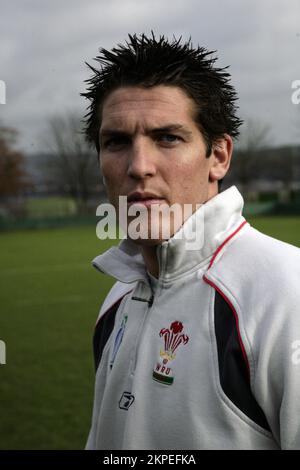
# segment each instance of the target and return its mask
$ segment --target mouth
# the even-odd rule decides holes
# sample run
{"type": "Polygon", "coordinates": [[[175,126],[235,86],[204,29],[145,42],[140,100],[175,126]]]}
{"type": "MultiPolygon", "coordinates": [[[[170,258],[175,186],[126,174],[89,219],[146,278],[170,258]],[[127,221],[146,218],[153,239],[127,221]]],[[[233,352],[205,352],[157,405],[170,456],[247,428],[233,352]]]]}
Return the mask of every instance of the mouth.
{"type": "Polygon", "coordinates": [[[135,192],[130,194],[129,195],[127,201],[127,206],[136,205],[141,205],[147,207],[149,207],[154,204],[160,204],[165,199],[153,193],[147,192],[135,192]]]}

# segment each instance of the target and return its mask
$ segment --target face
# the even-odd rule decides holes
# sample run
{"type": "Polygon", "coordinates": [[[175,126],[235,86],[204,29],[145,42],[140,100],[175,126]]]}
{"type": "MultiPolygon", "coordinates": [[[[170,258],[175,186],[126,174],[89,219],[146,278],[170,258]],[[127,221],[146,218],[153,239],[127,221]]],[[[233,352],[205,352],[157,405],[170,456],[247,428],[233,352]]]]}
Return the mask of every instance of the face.
{"type": "MultiPolygon", "coordinates": [[[[178,87],[161,85],[148,89],[137,87],[129,87],[119,88],[108,95],[103,105],[100,133],[100,162],[102,173],[105,179],[108,199],[119,210],[119,196],[128,196],[129,206],[138,205],[149,213],[151,207],[163,204],[170,206],[176,203],[182,207],[186,204],[192,205],[192,213],[198,207],[197,205],[205,202],[217,193],[217,180],[223,178],[225,166],[230,162],[224,163],[224,151],[228,153],[228,142],[221,144],[207,159],[205,141],[193,118],[194,110],[194,102],[178,87]]],[[[162,239],[160,230],[157,240],[144,243],[154,243],[162,239]]],[[[171,235],[180,227],[172,225],[171,235]]]]}

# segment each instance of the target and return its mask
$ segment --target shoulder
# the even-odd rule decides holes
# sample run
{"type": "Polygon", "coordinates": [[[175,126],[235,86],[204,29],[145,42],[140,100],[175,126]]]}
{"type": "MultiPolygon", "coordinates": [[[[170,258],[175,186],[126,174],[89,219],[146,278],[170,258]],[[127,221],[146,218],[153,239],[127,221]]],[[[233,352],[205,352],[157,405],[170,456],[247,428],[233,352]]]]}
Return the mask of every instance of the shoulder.
{"type": "Polygon", "coordinates": [[[285,259],[291,259],[295,258],[298,262],[300,258],[300,248],[267,235],[261,232],[250,226],[249,226],[247,231],[245,232],[245,236],[240,238],[239,242],[240,244],[240,248],[243,248],[246,255],[249,248],[253,248],[255,250],[253,254],[258,258],[265,259],[269,259],[276,264],[279,260],[281,262],[285,259]]]}
{"type": "MultiPolygon", "coordinates": [[[[275,288],[280,286],[280,290],[294,288],[299,284],[300,268],[300,249],[292,245],[266,235],[262,233],[250,226],[248,226],[224,249],[222,254],[214,264],[210,270],[212,275],[217,277],[227,285],[235,288],[248,290],[252,288],[263,293],[262,290],[266,288],[275,288]]],[[[275,296],[280,293],[273,290],[275,296]]]]}
{"type": "Polygon", "coordinates": [[[113,306],[118,305],[125,295],[126,295],[133,290],[134,286],[131,282],[131,284],[123,283],[119,281],[117,281],[113,286],[107,295],[102,305],[97,319],[97,324],[100,319],[104,315],[109,311],[112,310],[113,306]]]}
{"type": "Polygon", "coordinates": [[[266,235],[247,225],[238,236],[225,246],[219,256],[205,274],[205,279],[228,300],[237,313],[242,328],[245,326],[250,336],[265,326],[277,324],[278,328],[286,328],[296,324],[299,328],[299,314],[300,292],[299,286],[300,272],[300,249],[289,244],[266,235]]]}

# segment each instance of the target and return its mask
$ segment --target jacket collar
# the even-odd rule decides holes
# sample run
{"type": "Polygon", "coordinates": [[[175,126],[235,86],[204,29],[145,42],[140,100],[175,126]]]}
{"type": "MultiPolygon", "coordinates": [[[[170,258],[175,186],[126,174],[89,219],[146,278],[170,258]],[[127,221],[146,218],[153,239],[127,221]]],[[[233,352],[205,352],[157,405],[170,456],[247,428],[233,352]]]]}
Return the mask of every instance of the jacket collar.
{"type": "MultiPolygon", "coordinates": [[[[159,279],[166,281],[174,280],[188,272],[201,268],[205,269],[208,265],[211,258],[216,250],[244,219],[242,213],[244,201],[237,187],[233,186],[209,200],[190,216],[179,230],[168,240],[157,246],[157,255],[159,263],[159,279]],[[201,234],[197,233],[197,247],[195,250],[195,243],[190,244],[194,234],[196,225],[201,234]]],[[[112,276],[122,282],[129,283],[143,279],[148,281],[145,263],[137,245],[129,239],[123,239],[117,247],[113,247],[95,258],[92,263],[98,270],[112,276]]]]}

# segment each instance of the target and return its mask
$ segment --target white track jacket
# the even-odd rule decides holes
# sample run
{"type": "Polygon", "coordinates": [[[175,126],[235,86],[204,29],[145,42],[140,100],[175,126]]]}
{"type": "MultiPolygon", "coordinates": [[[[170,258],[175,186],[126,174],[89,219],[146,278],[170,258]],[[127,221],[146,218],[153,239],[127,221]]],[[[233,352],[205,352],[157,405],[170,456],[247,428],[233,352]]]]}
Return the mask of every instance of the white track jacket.
{"type": "Polygon", "coordinates": [[[300,449],[300,249],[263,234],[251,227],[242,216],[243,200],[237,188],[233,186],[210,200],[198,209],[172,238],[157,247],[160,274],[156,283],[150,283],[143,259],[136,245],[126,239],[94,260],[93,264],[100,271],[114,277],[117,281],[103,303],[95,330],[94,343],[95,362],[97,370],[92,424],[86,448],[93,449],[300,449]],[[200,218],[203,229],[203,241],[196,250],[186,250],[187,236],[200,218]]]}

